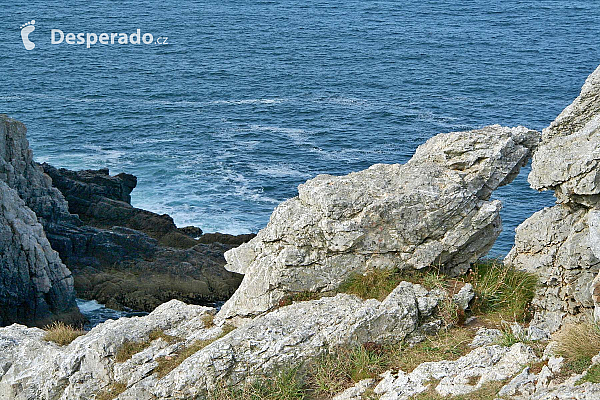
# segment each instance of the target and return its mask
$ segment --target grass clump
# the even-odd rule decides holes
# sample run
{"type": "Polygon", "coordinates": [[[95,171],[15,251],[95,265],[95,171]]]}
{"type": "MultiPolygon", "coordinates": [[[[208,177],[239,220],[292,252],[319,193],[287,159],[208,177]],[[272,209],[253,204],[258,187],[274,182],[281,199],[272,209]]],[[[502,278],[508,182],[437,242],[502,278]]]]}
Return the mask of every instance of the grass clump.
{"type": "Polygon", "coordinates": [[[239,388],[226,387],[222,385],[217,388],[214,392],[209,393],[208,400],[303,400],[307,399],[305,386],[297,369],[290,369],[279,373],[274,377],[269,379],[263,378],[246,384],[239,388]]]}
{"type": "Polygon", "coordinates": [[[82,330],[77,329],[70,325],[66,325],[64,322],[58,321],[44,327],[45,333],[43,338],[44,340],[56,343],[59,345],[64,346],[69,344],[75,339],[80,336],[84,335],[86,332],[82,330]]]}
{"type": "Polygon", "coordinates": [[[127,389],[126,385],[120,382],[115,382],[110,385],[97,394],[95,398],[97,400],[112,400],[117,397],[127,389]]]}
{"type": "Polygon", "coordinates": [[[372,378],[377,376],[386,370],[389,365],[387,354],[384,354],[383,348],[373,344],[368,344],[361,346],[357,346],[353,348],[341,348],[323,355],[314,360],[309,364],[307,378],[307,382],[317,398],[330,398],[363,379],[372,378]]]}
{"type": "Polygon", "coordinates": [[[375,269],[363,274],[352,274],[337,290],[338,293],[344,293],[353,294],[364,299],[376,299],[381,301],[398,286],[400,282],[405,281],[422,285],[430,289],[444,286],[445,276],[434,270],[429,270],[425,271],[421,270],[394,268],[396,269],[375,269]]]}
{"type": "Polygon", "coordinates": [[[122,363],[130,359],[133,355],[138,353],[149,347],[152,341],[148,340],[139,342],[128,340],[126,340],[118,349],[115,355],[115,362],[122,363]]]}
{"type": "Polygon", "coordinates": [[[406,347],[399,351],[395,352],[394,356],[393,367],[408,372],[412,372],[420,363],[443,360],[455,360],[472,350],[469,346],[475,335],[474,331],[470,329],[455,328],[442,331],[436,335],[428,337],[423,341],[411,347],[406,347]]]}
{"type": "Polygon", "coordinates": [[[159,329],[155,329],[149,333],[149,340],[152,341],[159,339],[161,339],[170,344],[183,340],[181,338],[174,336],[166,334],[163,330],[159,329]]]}
{"type": "Polygon", "coordinates": [[[586,370],[591,364],[592,357],[600,353],[600,327],[592,323],[582,323],[566,326],[563,330],[557,337],[558,344],[556,349],[556,353],[565,358],[564,371],[579,374],[586,370]]]}
{"type": "Polygon", "coordinates": [[[205,328],[210,328],[214,326],[214,315],[210,314],[209,314],[202,316],[201,319],[205,328]]]}
{"type": "Polygon", "coordinates": [[[537,279],[533,274],[517,270],[513,267],[505,266],[501,261],[493,260],[477,262],[467,276],[466,281],[472,284],[476,295],[472,307],[473,314],[493,314],[500,319],[523,322],[529,320],[531,316],[530,304],[535,294],[537,279]]]}

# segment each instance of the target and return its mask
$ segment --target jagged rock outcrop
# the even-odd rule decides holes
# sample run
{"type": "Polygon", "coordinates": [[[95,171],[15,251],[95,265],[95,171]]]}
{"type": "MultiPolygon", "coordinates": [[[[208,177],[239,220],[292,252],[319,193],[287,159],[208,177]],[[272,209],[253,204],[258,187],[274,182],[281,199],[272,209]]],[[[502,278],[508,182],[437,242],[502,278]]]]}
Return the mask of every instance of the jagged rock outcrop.
{"type": "Polygon", "coordinates": [[[404,165],[375,165],[366,170],[342,176],[321,175],[299,186],[299,196],[281,203],[272,214],[269,224],[251,241],[225,253],[227,269],[245,275],[240,287],[219,313],[219,318],[248,317],[269,311],[287,294],[292,292],[333,290],[353,273],[361,273],[374,268],[423,268],[429,266],[442,266],[448,272],[456,274],[465,272],[471,262],[486,254],[501,231],[500,200],[489,201],[493,190],[512,181],[529,158],[532,149],[537,145],[539,134],[522,127],[510,129],[496,125],[479,130],[436,135],[418,148],[412,159],[404,165]]]}
{"type": "MultiPolygon", "coordinates": [[[[165,301],[176,298],[193,303],[212,303],[228,299],[241,282],[241,276],[225,270],[223,253],[232,247],[250,239],[252,235],[233,236],[216,234],[202,235],[201,229],[192,227],[177,228],[170,217],[135,208],[130,203],[130,194],[138,181],[133,175],[125,174],[110,176],[107,170],[68,171],[63,169],[58,170],[46,164],[42,166],[36,164],[26,138],[26,129],[23,124],[4,115],[0,115],[0,180],[16,191],[30,209],[34,211],[45,232],[45,236],[75,277],[75,287],[81,297],[92,298],[115,308],[127,307],[139,310],[150,311],[165,301]],[[195,240],[200,234],[204,240],[195,240]]],[[[64,283],[70,285],[71,295],[64,297],[75,308],[72,279],[64,283]]]]}
{"type": "Polygon", "coordinates": [[[58,223],[66,222],[77,224],[77,218],[71,215],[68,210],[68,205],[60,191],[53,187],[51,179],[33,162],[33,155],[26,137],[26,128],[24,124],[5,115],[0,113],[0,180],[4,181],[9,187],[14,188],[30,209],[34,211],[40,223],[46,228],[58,223]]]}
{"type": "Polygon", "coordinates": [[[117,382],[126,385],[126,390],[117,399],[173,399],[202,398],[219,384],[240,385],[258,376],[267,376],[281,368],[295,367],[337,346],[360,345],[367,342],[395,343],[419,333],[419,323],[434,313],[440,294],[434,291],[430,292],[420,286],[403,281],[384,301],[364,300],[346,294],[293,304],[259,317],[199,350],[162,378],[155,371],[161,358],[170,357],[196,341],[218,338],[223,331],[222,327],[206,325],[206,317],[215,313],[215,309],[197,306],[189,306],[175,300],[162,305],[146,317],[122,318],[116,321],[106,321],[64,348],[43,340],[44,331],[15,325],[0,330],[0,398],[25,400],[60,399],[88,399],[117,382]],[[125,362],[117,363],[113,357],[125,341],[146,341],[150,332],[158,330],[179,338],[174,344],[158,338],[125,362]]]}
{"type": "Polygon", "coordinates": [[[59,319],[74,323],[82,319],[76,304],[71,273],[62,263],[58,255],[51,247],[35,214],[28,205],[40,211],[43,220],[47,223],[52,223],[54,216],[52,209],[64,211],[64,200],[58,191],[52,190],[47,178],[34,166],[25,136],[25,125],[0,114],[0,327],[15,322],[31,325],[43,325],[59,319]]]}
{"type": "Polygon", "coordinates": [[[75,171],[55,168],[48,164],[42,164],[44,171],[52,178],[52,182],[67,199],[70,212],[76,214],[87,225],[77,226],[63,224],[53,226],[48,235],[50,241],[74,274],[77,293],[82,297],[94,299],[112,308],[121,309],[125,307],[143,311],[151,311],[159,305],[173,298],[195,304],[205,304],[228,299],[240,284],[241,277],[224,269],[225,261],[223,255],[225,251],[250,239],[252,235],[202,234],[201,229],[193,227],[177,228],[171,217],[165,214],[161,215],[134,207],[130,204],[132,191],[138,182],[135,176],[123,173],[113,176],[109,175],[108,169],[75,171]]]}
{"type": "Polygon", "coordinates": [[[382,380],[374,389],[380,400],[407,400],[429,389],[432,381],[439,380],[434,389],[440,396],[451,396],[466,395],[479,389],[490,382],[506,380],[520,372],[523,366],[539,360],[532,348],[522,343],[517,343],[508,348],[497,344],[476,348],[468,354],[454,361],[448,361],[428,362],[421,364],[411,372],[407,373],[401,370],[394,374],[390,371],[385,373],[382,380]]]}
{"type": "Polygon", "coordinates": [[[137,184],[137,178],[129,174],[123,173],[110,177],[108,169],[73,171],[65,169],[57,169],[44,162],[42,166],[45,173],[51,177],[53,185],[60,190],[68,202],[70,212],[79,216],[84,223],[98,228],[109,229],[114,226],[120,226],[144,232],[163,245],[180,248],[188,248],[198,244],[195,240],[186,234],[179,231],[171,217],[165,214],[161,215],[134,207],[130,203],[131,199],[130,194],[137,184]]]}
{"type": "Polygon", "coordinates": [[[560,114],[557,118],[542,134],[542,141],[534,155],[529,181],[533,188],[539,190],[554,190],[558,205],[538,212],[521,224],[516,231],[515,246],[506,258],[504,263],[538,274],[540,284],[534,303],[538,310],[533,324],[546,326],[552,332],[560,327],[565,317],[574,317],[594,308],[592,281],[600,270],[600,252],[598,248],[598,212],[600,202],[600,67],[586,79],[579,97],[560,114]]]}

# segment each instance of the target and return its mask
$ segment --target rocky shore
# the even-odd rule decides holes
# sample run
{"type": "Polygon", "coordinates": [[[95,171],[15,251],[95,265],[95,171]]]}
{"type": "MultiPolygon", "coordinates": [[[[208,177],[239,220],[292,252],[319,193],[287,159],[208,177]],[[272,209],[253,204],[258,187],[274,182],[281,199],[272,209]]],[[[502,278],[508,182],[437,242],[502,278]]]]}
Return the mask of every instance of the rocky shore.
{"type": "Polygon", "coordinates": [[[0,201],[4,231],[0,231],[2,262],[0,297],[3,323],[30,324],[74,311],[74,289],[98,298],[107,292],[107,301],[155,309],[147,316],[107,321],[60,344],[41,329],[14,324],[0,329],[0,399],[293,399],[378,400],[460,398],[489,399],[596,399],[600,397],[600,330],[593,320],[600,298],[599,204],[600,198],[600,67],[587,79],[580,96],[541,133],[522,127],[491,126],[472,131],[438,134],[419,147],[411,160],[403,165],[378,165],[344,176],[320,175],[299,186],[299,195],[277,206],[267,226],[254,237],[230,238],[202,235],[193,228],[178,229],[169,218],[131,207],[129,196],[136,183],[131,175],[110,176],[106,170],[73,172],[33,164],[21,124],[4,116],[0,125],[0,201]],[[528,181],[535,190],[554,190],[558,204],[534,214],[518,227],[514,247],[504,262],[480,263],[501,231],[500,202],[491,198],[494,189],[510,183],[531,158],[533,167],[528,181]],[[232,295],[220,310],[196,303],[232,295]],[[158,282],[165,276],[174,277],[172,293],[158,282]],[[160,289],[156,292],[142,285],[149,281],[160,289]],[[127,298],[126,289],[139,295],[127,298]],[[25,286],[27,293],[14,291],[25,286]]]}

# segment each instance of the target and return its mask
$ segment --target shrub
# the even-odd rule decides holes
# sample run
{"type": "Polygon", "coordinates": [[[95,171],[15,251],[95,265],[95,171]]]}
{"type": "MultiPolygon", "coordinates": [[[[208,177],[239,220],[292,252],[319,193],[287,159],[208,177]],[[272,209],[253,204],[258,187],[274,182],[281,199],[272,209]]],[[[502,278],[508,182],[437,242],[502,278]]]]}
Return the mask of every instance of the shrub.
{"type": "Polygon", "coordinates": [[[60,322],[55,322],[48,326],[44,327],[45,332],[43,339],[49,341],[56,343],[59,345],[64,346],[69,344],[75,339],[80,336],[84,335],[87,332],[80,330],[76,329],[70,325],[67,325],[59,321],[60,322]]]}

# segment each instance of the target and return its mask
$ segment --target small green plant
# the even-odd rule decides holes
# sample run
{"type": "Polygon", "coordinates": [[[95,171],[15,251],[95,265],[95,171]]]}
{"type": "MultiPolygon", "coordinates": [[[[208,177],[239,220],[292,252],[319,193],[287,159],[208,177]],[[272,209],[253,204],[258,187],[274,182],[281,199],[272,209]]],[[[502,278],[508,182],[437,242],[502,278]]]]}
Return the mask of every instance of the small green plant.
{"type": "Polygon", "coordinates": [[[589,368],[584,376],[576,382],[576,385],[583,384],[581,383],[587,382],[596,383],[600,383],[600,364],[594,364],[589,368]]]}
{"type": "Polygon", "coordinates": [[[564,368],[565,372],[577,373],[581,373],[587,369],[591,364],[592,357],[600,353],[600,327],[593,323],[583,323],[566,326],[557,337],[558,345],[556,349],[556,353],[564,357],[565,361],[564,368]]]}
{"type": "Polygon", "coordinates": [[[59,345],[64,346],[69,344],[78,337],[84,335],[86,332],[75,328],[60,321],[58,321],[44,327],[45,333],[43,338],[44,340],[56,343],[59,345]]]}

